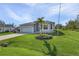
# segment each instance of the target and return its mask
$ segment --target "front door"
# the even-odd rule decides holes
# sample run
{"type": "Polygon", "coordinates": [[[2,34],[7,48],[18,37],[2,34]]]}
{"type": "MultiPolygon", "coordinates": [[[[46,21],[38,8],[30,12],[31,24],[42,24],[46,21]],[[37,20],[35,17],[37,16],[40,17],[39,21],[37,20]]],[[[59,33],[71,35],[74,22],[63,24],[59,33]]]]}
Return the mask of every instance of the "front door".
{"type": "Polygon", "coordinates": [[[39,24],[37,23],[35,24],[34,25],[34,32],[38,32],[39,30],[39,24]]]}

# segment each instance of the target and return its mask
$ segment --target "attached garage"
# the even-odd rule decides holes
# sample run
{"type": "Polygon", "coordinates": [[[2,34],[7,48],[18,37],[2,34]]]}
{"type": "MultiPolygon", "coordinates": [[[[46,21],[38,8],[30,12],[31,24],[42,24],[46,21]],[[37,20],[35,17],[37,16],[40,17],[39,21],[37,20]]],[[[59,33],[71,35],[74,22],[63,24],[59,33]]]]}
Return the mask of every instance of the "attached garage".
{"type": "Polygon", "coordinates": [[[20,32],[29,33],[33,33],[34,31],[33,32],[33,27],[31,26],[24,26],[20,28],[20,32]]]}

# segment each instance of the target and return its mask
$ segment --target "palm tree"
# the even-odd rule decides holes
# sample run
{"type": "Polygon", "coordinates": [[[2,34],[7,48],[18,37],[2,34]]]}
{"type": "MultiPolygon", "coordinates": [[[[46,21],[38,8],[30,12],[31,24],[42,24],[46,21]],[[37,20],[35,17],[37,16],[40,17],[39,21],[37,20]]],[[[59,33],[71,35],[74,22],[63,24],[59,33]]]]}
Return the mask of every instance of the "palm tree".
{"type": "Polygon", "coordinates": [[[38,17],[37,22],[41,25],[40,28],[40,34],[42,34],[43,25],[45,22],[43,19],[45,18],[43,17],[39,18],[38,17]]]}

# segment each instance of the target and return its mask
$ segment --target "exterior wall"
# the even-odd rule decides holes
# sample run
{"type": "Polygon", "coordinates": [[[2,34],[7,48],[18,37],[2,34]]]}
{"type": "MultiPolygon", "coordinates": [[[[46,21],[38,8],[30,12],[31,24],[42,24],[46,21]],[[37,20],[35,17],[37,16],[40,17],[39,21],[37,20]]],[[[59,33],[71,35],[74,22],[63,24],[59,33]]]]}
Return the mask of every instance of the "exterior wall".
{"type": "Polygon", "coordinates": [[[3,27],[0,27],[0,32],[4,32],[3,29],[3,27]]]}
{"type": "Polygon", "coordinates": [[[34,27],[32,26],[21,26],[20,28],[20,32],[27,33],[34,33],[34,27]]]}
{"type": "Polygon", "coordinates": [[[0,32],[10,31],[13,30],[13,27],[0,27],[0,32]]]}
{"type": "MultiPolygon", "coordinates": [[[[42,32],[47,33],[48,33],[54,30],[54,29],[53,25],[51,30],[50,28],[50,24],[48,24],[48,29],[44,29],[44,27],[43,25],[42,32]]],[[[41,30],[40,31],[41,33],[41,30]]]]}
{"type": "Polygon", "coordinates": [[[4,31],[12,31],[14,29],[11,27],[4,27],[4,31]]]}

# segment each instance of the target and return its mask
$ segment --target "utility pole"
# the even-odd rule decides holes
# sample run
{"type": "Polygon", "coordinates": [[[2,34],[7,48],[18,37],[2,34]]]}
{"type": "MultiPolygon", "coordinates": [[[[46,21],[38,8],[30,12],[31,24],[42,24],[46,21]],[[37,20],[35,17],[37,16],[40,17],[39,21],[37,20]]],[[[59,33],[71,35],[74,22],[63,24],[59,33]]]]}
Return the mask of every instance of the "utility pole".
{"type": "MultiPolygon", "coordinates": [[[[60,24],[60,20],[61,12],[61,3],[59,3],[59,9],[58,20],[58,24],[60,24]]],[[[59,32],[57,32],[57,35],[59,35],[59,32]]],[[[58,31],[59,27],[59,25],[57,28],[58,31]]]]}

